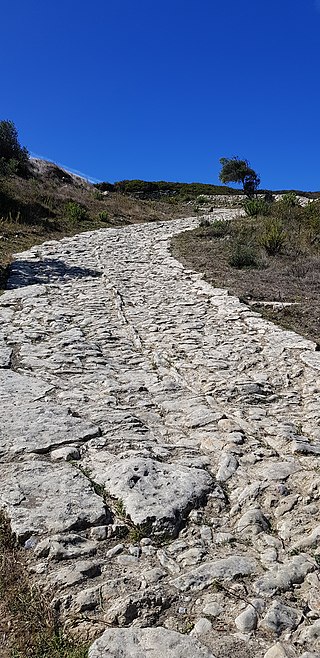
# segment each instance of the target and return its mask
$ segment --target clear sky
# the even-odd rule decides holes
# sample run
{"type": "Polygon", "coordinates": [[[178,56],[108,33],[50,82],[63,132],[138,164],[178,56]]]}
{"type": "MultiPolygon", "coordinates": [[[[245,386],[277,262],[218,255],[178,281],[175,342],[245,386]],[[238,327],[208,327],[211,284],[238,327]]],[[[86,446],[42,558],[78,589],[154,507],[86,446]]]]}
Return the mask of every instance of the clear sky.
{"type": "Polygon", "coordinates": [[[30,151],[101,180],[114,181],[124,179],[218,182],[219,158],[236,155],[247,158],[260,175],[263,187],[320,190],[320,0],[112,0],[47,0],[2,0],[0,30],[0,119],[13,119],[21,141],[30,151]]]}

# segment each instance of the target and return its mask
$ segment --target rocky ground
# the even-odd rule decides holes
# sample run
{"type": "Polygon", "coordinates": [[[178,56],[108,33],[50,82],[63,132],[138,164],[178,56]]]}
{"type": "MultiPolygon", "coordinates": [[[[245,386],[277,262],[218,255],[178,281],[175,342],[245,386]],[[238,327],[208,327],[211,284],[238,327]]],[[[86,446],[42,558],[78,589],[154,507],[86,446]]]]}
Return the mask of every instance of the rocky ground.
{"type": "MultiPolygon", "coordinates": [[[[198,275],[183,268],[169,253],[170,236],[195,226],[198,220],[187,219],[91,232],[57,242],[48,242],[16,257],[7,290],[0,298],[1,462],[0,504],[11,517],[12,527],[30,555],[30,568],[37,582],[53,594],[56,608],[78,635],[93,638],[89,658],[162,658],[230,658],[320,658],[320,640],[320,477],[319,466],[320,444],[320,357],[313,343],[271,324],[223,290],[213,288],[198,275]]],[[[231,219],[236,210],[215,210],[213,216],[231,219]]]]}

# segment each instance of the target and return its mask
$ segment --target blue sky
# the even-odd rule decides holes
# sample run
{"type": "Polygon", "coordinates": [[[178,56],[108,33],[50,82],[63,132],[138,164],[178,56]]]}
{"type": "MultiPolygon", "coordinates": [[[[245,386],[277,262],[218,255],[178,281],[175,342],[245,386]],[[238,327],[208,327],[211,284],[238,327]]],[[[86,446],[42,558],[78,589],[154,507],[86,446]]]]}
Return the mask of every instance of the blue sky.
{"type": "Polygon", "coordinates": [[[236,155],[247,158],[260,175],[263,187],[320,190],[320,0],[196,0],[133,0],[111,1],[56,0],[50,3],[37,0],[2,0],[0,32],[0,119],[12,119],[16,124],[21,142],[33,153],[41,155],[100,180],[132,179],[218,182],[219,158],[236,155]]]}

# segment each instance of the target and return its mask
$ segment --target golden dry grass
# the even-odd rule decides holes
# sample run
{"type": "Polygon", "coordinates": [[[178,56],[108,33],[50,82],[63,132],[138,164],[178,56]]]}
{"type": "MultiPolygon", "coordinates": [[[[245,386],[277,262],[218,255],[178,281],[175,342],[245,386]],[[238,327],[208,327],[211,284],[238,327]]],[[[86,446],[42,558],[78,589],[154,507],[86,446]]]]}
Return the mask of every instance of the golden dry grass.
{"type": "Polygon", "coordinates": [[[30,578],[25,551],[18,545],[11,531],[10,523],[4,512],[0,510],[0,652],[1,658],[87,658],[88,644],[83,645],[63,633],[56,614],[49,598],[30,578]]]}

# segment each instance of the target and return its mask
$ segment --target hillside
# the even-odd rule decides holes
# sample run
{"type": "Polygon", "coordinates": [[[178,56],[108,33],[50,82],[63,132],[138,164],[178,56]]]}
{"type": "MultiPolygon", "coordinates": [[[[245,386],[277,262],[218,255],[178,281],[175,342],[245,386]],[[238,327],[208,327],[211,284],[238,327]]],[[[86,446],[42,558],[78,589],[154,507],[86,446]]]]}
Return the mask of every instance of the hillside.
{"type": "Polygon", "coordinates": [[[320,200],[289,194],[274,196],[274,200],[268,204],[259,198],[243,204],[243,211],[231,222],[214,221],[213,215],[208,215],[194,231],[188,231],[174,238],[172,244],[173,255],[182,261],[185,266],[202,273],[207,281],[217,288],[223,288],[243,301],[265,317],[316,342],[319,350],[320,343],[319,320],[320,290],[320,200]]]}
{"type": "MultiPolygon", "coordinates": [[[[50,239],[59,239],[93,229],[105,228],[149,221],[163,221],[182,217],[208,215],[216,207],[242,207],[245,199],[243,192],[230,187],[197,183],[188,183],[157,181],[125,180],[112,184],[105,182],[94,184],[65,170],[51,162],[33,158],[28,161],[28,173],[24,176],[0,174],[0,289],[5,286],[8,265],[13,254],[50,239]]],[[[297,192],[303,204],[320,195],[315,192],[297,192]]],[[[280,189],[273,194],[284,193],[280,189]]]]}
{"type": "Polygon", "coordinates": [[[53,163],[36,159],[30,159],[30,171],[27,177],[12,175],[0,175],[0,221],[1,225],[0,246],[0,288],[6,277],[6,267],[10,261],[12,253],[20,251],[49,239],[55,239],[89,230],[140,222],[171,219],[196,213],[196,195],[169,197],[164,196],[156,200],[136,198],[126,186],[119,184],[109,186],[109,191],[105,189],[109,184],[95,185],[62,169],[53,163]]]}

